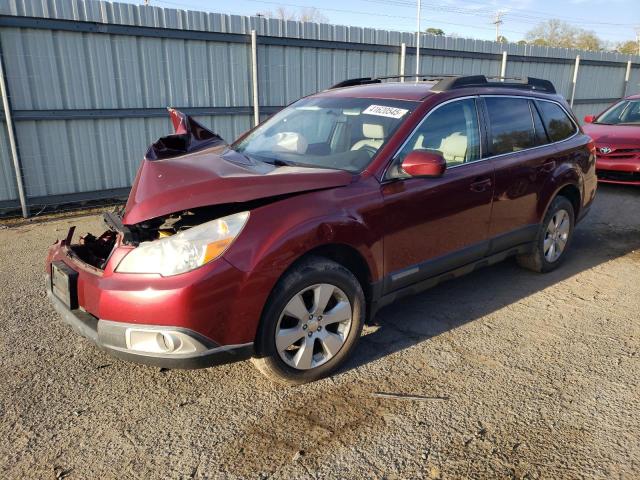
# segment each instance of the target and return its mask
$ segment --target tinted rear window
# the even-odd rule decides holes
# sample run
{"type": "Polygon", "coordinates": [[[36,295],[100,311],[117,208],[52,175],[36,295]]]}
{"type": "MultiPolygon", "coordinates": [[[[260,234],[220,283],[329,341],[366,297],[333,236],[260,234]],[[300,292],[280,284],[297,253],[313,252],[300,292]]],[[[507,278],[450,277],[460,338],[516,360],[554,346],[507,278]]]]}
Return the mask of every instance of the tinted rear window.
{"type": "Polygon", "coordinates": [[[576,127],[567,114],[558,104],[545,101],[538,101],[537,104],[541,111],[544,121],[548,136],[552,142],[560,141],[570,137],[576,132],[576,127]]]}
{"type": "Polygon", "coordinates": [[[532,118],[528,99],[515,98],[485,97],[489,116],[491,137],[491,154],[495,155],[516,152],[536,145],[536,140],[532,118]]]}

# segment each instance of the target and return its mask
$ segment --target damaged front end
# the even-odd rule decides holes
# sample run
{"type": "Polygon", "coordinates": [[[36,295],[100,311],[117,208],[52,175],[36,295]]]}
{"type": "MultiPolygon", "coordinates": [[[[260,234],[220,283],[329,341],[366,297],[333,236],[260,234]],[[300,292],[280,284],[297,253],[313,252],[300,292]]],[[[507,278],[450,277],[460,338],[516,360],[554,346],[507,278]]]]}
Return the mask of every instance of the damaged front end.
{"type": "Polygon", "coordinates": [[[108,229],[99,236],[88,233],[80,237],[78,243],[71,243],[73,229],[65,242],[72,256],[87,266],[100,271],[104,271],[113,252],[119,247],[123,247],[124,255],[118,255],[118,264],[111,269],[119,273],[151,273],[169,276],[188,271],[208,263],[223,254],[243,228],[249,217],[248,205],[239,204],[197,209],[176,213],[152,219],[133,225],[124,225],[118,212],[105,212],[102,217],[108,229]]]}
{"type": "Polygon", "coordinates": [[[183,113],[170,108],[169,113],[176,133],[161,138],[150,146],[139,169],[126,205],[122,211],[104,213],[104,219],[109,229],[98,237],[88,234],[81,237],[78,244],[66,243],[78,259],[93,268],[104,270],[113,252],[120,246],[126,247],[126,256],[120,259],[115,271],[129,273],[157,273],[171,275],[187,271],[220,256],[235,238],[249,218],[249,212],[263,205],[305,192],[347,185],[354,177],[346,171],[326,169],[275,165],[248,158],[230,148],[222,138],[183,113]]]}

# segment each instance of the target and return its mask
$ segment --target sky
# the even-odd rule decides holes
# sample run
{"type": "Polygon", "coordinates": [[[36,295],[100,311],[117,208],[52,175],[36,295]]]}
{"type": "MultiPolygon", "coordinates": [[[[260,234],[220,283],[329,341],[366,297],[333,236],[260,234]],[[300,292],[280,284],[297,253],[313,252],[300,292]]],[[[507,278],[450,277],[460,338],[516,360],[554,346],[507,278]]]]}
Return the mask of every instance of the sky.
{"type": "MultiPolygon", "coordinates": [[[[557,18],[582,28],[593,31],[602,39],[612,43],[635,39],[635,28],[640,28],[640,0],[422,0],[421,26],[423,30],[429,27],[441,28],[447,34],[453,34],[460,37],[495,40],[495,27],[491,22],[496,11],[503,11],[503,23],[501,27],[501,35],[514,42],[524,38],[527,32],[540,22],[552,18],[557,18]]],[[[416,0],[215,0],[149,0],[151,5],[172,8],[179,8],[233,14],[250,15],[283,7],[290,12],[297,12],[304,8],[315,7],[328,19],[329,23],[405,31],[416,31],[416,0]]]]}

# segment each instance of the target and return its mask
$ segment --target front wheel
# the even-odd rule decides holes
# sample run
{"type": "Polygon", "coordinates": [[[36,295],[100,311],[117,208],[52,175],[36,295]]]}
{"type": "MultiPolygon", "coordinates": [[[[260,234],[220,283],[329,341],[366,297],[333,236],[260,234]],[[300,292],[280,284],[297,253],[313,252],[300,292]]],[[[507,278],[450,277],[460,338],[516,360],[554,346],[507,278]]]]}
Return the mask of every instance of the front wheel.
{"type": "Polygon", "coordinates": [[[566,198],[558,195],[553,201],[541,225],[535,241],[532,252],[517,257],[518,262],[521,266],[537,272],[548,272],[557,268],[563,261],[573,235],[575,216],[572,203],[566,198]]]}
{"type": "Polygon", "coordinates": [[[271,379],[286,384],[300,384],[310,382],[329,375],[343,363],[352,351],[361,333],[364,322],[365,302],[361,285],[351,272],[336,262],[321,258],[310,258],[288,271],[278,283],[269,300],[263,316],[256,343],[258,357],[252,360],[261,372],[271,379]]]}

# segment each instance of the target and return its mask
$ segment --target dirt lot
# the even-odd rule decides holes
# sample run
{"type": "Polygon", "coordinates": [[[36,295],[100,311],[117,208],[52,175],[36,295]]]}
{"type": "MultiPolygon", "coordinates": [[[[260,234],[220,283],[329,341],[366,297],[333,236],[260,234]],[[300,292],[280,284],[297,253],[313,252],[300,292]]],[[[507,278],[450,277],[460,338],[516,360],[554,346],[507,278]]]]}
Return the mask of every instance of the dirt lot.
{"type": "Polygon", "coordinates": [[[303,387],[285,388],[271,384],[247,362],[198,371],[166,371],[129,364],[110,358],[63,325],[47,302],[42,283],[42,264],[46,246],[65,233],[69,224],[77,224],[80,231],[101,229],[97,216],[0,229],[0,466],[3,478],[375,478],[640,478],[640,189],[601,187],[595,208],[577,231],[570,256],[561,270],[542,276],[520,269],[511,261],[450,282],[379,312],[376,326],[369,327],[347,369],[335,377],[303,387]],[[441,397],[422,401],[373,398],[371,392],[392,392],[441,397]]]}

